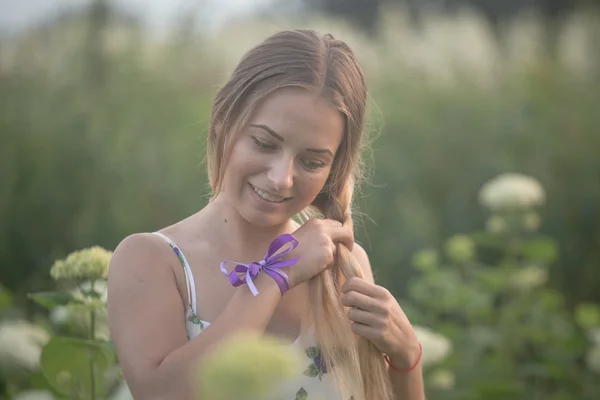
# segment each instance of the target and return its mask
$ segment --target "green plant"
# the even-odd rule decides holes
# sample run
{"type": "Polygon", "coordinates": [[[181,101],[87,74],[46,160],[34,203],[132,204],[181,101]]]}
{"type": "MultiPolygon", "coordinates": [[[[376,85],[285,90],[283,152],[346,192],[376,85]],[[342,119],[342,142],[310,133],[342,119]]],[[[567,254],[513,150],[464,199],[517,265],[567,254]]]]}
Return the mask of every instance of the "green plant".
{"type": "Polygon", "coordinates": [[[298,351],[283,343],[279,339],[268,336],[260,337],[251,333],[236,335],[219,344],[213,352],[199,363],[198,376],[199,391],[202,399],[224,400],[251,399],[262,400],[266,399],[281,400],[276,397],[277,389],[281,383],[300,373],[303,365],[298,351]]]}
{"type": "Polygon", "coordinates": [[[65,307],[74,324],[70,335],[59,335],[52,337],[42,349],[40,361],[42,373],[55,392],[62,397],[74,400],[103,400],[108,398],[122,380],[114,349],[107,335],[98,335],[98,320],[105,316],[106,310],[105,282],[111,253],[99,247],[93,247],[71,253],[65,259],[56,261],[49,272],[55,280],[69,284],[68,290],[34,293],[29,296],[38,304],[51,310],[55,310],[59,307],[65,307]]]}
{"type": "Polygon", "coordinates": [[[428,392],[433,399],[591,399],[600,389],[598,376],[584,358],[594,347],[586,335],[600,325],[600,317],[594,305],[579,310],[579,324],[567,308],[560,292],[548,285],[548,268],[559,258],[555,240],[537,233],[540,222],[535,210],[545,202],[545,192],[536,180],[522,175],[505,174],[485,184],[480,193],[480,202],[491,211],[486,231],[451,236],[446,242],[442,253],[434,249],[421,250],[413,258],[413,265],[421,274],[410,283],[409,294],[417,321],[434,327],[453,341],[453,354],[438,365],[427,369],[428,392]]]}

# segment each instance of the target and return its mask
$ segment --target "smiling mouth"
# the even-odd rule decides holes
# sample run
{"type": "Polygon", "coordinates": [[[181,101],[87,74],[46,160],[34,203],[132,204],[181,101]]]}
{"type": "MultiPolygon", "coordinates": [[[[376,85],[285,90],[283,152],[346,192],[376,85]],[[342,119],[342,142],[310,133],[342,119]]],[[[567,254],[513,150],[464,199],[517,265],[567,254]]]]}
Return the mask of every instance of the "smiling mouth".
{"type": "Polygon", "coordinates": [[[261,198],[266,201],[273,203],[281,203],[285,201],[290,199],[289,197],[285,197],[279,196],[263,190],[256,187],[251,184],[249,184],[253,191],[261,198]]]}

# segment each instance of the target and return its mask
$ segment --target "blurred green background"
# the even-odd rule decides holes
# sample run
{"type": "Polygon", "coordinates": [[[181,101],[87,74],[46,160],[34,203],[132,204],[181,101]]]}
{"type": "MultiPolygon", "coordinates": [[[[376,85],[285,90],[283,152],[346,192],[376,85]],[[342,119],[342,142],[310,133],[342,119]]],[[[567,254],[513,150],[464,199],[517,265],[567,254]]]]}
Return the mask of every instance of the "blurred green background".
{"type": "MultiPolygon", "coordinates": [[[[592,399],[600,393],[600,311],[600,7],[600,1],[555,0],[523,2],[465,1],[263,1],[215,22],[219,3],[195,2],[192,8],[181,8],[168,25],[157,27],[144,21],[144,11],[101,0],[94,0],[48,11],[45,18],[0,36],[0,305],[2,322],[26,320],[54,335],[57,328],[47,312],[28,300],[27,293],[58,288],[48,273],[54,261],[76,250],[95,245],[111,250],[130,233],[156,230],[194,213],[206,203],[208,191],[203,157],[212,97],[245,51],[275,30],[292,27],[311,27],[347,41],[355,49],[367,73],[370,87],[369,130],[373,135],[370,178],[358,198],[357,237],[369,253],[378,283],[393,291],[413,321],[451,338],[453,353],[431,369],[431,375],[446,378],[429,390],[431,399],[592,399]],[[478,271],[502,270],[506,280],[531,264],[526,253],[511,253],[510,242],[484,230],[491,213],[479,203],[478,192],[486,182],[503,173],[521,173],[535,178],[545,190],[545,202],[536,212],[542,224],[527,235],[515,235],[522,244],[543,237],[552,255],[542,259],[547,280],[513,296],[507,280],[491,289],[460,275],[464,281],[446,289],[438,286],[465,261],[444,258],[443,249],[456,234],[472,239],[479,249],[468,257],[478,271]],[[493,346],[474,353],[467,335],[471,328],[494,332],[507,328],[506,336],[492,338],[493,346]],[[463,293],[472,289],[499,295],[486,300],[483,313],[461,313],[474,299],[463,293]],[[441,260],[411,268],[423,248],[440,250],[441,260]],[[461,299],[450,312],[435,305],[443,293],[461,299]],[[519,331],[533,317],[545,318],[537,335],[519,331]],[[546,336],[555,318],[560,314],[560,334],[546,336]],[[514,256],[507,266],[497,244],[514,256]],[[502,302],[504,298],[520,298],[518,303],[502,302]]],[[[35,380],[35,364],[24,379],[3,372],[0,390],[8,399],[29,387],[44,388],[43,379],[35,380]]],[[[0,333],[0,371],[10,370],[11,359],[5,357],[0,333]]]]}

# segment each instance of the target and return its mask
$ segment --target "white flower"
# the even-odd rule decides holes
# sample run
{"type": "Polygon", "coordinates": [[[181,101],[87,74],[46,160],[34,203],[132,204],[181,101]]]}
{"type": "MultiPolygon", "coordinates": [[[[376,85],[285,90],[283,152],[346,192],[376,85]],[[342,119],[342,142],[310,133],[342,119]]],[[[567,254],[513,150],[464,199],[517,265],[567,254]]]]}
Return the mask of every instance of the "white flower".
{"type": "Polygon", "coordinates": [[[600,328],[596,328],[589,331],[588,334],[589,340],[597,346],[600,346],[600,328]]]}
{"type": "Polygon", "coordinates": [[[523,217],[523,226],[526,230],[531,232],[536,231],[538,230],[541,224],[541,219],[539,215],[537,213],[533,212],[527,212],[523,217]]]}
{"type": "Polygon", "coordinates": [[[50,392],[43,390],[30,390],[19,393],[13,400],[55,400],[55,398],[50,392]]]}
{"type": "Polygon", "coordinates": [[[596,344],[589,351],[586,357],[586,362],[589,369],[598,373],[600,373],[600,345],[596,344]]]}
{"type": "Polygon", "coordinates": [[[76,299],[81,300],[84,304],[71,304],[64,306],[58,306],[52,309],[49,316],[50,320],[56,325],[71,324],[71,328],[76,330],[78,333],[86,335],[89,331],[91,322],[90,311],[94,311],[96,316],[95,325],[95,337],[102,339],[109,339],[109,334],[107,320],[106,300],[107,296],[106,281],[102,280],[97,280],[94,284],[94,290],[99,297],[82,295],[81,290],[88,293],[91,289],[91,281],[82,282],[79,287],[69,291],[76,299]]]}
{"type": "Polygon", "coordinates": [[[293,376],[300,365],[300,359],[296,351],[290,348],[273,337],[243,336],[239,335],[224,342],[214,350],[210,356],[202,359],[198,376],[203,398],[218,400],[249,398],[266,398],[268,393],[272,392],[277,382],[283,382],[293,376]]]}
{"type": "Polygon", "coordinates": [[[68,322],[69,316],[69,311],[67,306],[64,306],[60,305],[62,306],[57,306],[55,307],[50,311],[49,318],[55,325],[62,325],[68,322]]]}
{"type": "Polygon", "coordinates": [[[96,339],[108,340],[110,337],[110,333],[108,327],[106,306],[103,302],[97,299],[94,299],[94,304],[89,303],[85,305],[76,304],[67,306],[68,316],[68,323],[70,323],[72,328],[80,334],[87,335],[91,327],[91,322],[90,309],[93,305],[95,312],[95,330],[94,334],[96,339]]]}
{"type": "Polygon", "coordinates": [[[433,331],[426,327],[415,325],[413,328],[423,348],[423,353],[421,361],[423,366],[435,364],[442,360],[451,352],[452,344],[450,340],[446,337],[433,331]]]}
{"type": "Polygon", "coordinates": [[[93,247],[84,249],[69,254],[65,259],[56,261],[50,271],[50,275],[56,280],[64,278],[74,279],[78,281],[89,280],[106,279],[108,273],[109,263],[113,253],[98,246],[93,247]]]}
{"type": "MultiPolygon", "coordinates": [[[[100,299],[104,302],[106,302],[107,298],[107,288],[106,281],[101,279],[100,280],[96,280],[94,283],[94,292],[95,292],[100,295],[100,299]]],[[[87,291],[87,292],[91,291],[92,286],[90,281],[84,281],[80,286],[83,291],[87,291]]]]}
{"type": "Polygon", "coordinates": [[[454,235],[446,242],[445,249],[446,253],[453,262],[460,263],[465,263],[473,260],[475,256],[476,251],[476,247],[474,242],[469,236],[463,235],[454,235]]]}
{"type": "Polygon", "coordinates": [[[484,184],[479,193],[479,200],[482,205],[493,211],[512,209],[528,209],[532,207],[542,205],[545,200],[545,193],[543,188],[537,180],[531,177],[520,174],[509,173],[500,175],[484,184]]]}
{"type": "Polygon", "coordinates": [[[414,254],[412,258],[412,265],[417,269],[424,272],[434,270],[438,265],[439,261],[438,252],[434,249],[423,249],[414,254]]]}
{"type": "Polygon", "coordinates": [[[453,372],[449,370],[445,369],[440,369],[432,373],[429,378],[429,382],[432,387],[443,390],[448,390],[454,387],[455,379],[453,372]]]}
{"type": "Polygon", "coordinates": [[[514,288],[525,290],[534,288],[542,285],[546,283],[548,279],[548,273],[545,269],[535,266],[529,266],[531,267],[526,267],[516,272],[510,279],[510,285],[514,288]]]}
{"type": "Polygon", "coordinates": [[[503,233],[507,231],[508,230],[508,226],[504,218],[498,215],[492,215],[486,222],[486,228],[489,232],[498,234],[499,233],[503,233]]]}
{"type": "Polygon", "coordinates": [[[5,374],[24,370],[29,371],[36,370],[39,366],[39,360],[42,348],[49,339],[48,333],[39,327],[26,321],[11,321],[0,324],[0,370],[5,374]]]}

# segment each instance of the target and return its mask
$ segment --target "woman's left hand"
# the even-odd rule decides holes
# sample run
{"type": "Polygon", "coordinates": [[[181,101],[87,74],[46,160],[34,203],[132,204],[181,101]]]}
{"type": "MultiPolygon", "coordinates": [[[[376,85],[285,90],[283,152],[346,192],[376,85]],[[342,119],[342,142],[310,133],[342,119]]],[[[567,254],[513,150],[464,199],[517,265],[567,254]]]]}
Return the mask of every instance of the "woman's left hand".
{"type": "Polygon", "coordinates": [[[359,278],[353,277],[345,282],[342,288],[342,304],[349,308],[347,315],[351,322],[353,332],[369,340],[383,353],[389,356],[392,363],[396,368],[409,368],[417,362],[420,352],[420,346],[410,322],[398,303],[388,290],[383,287],[359,278]]]}

